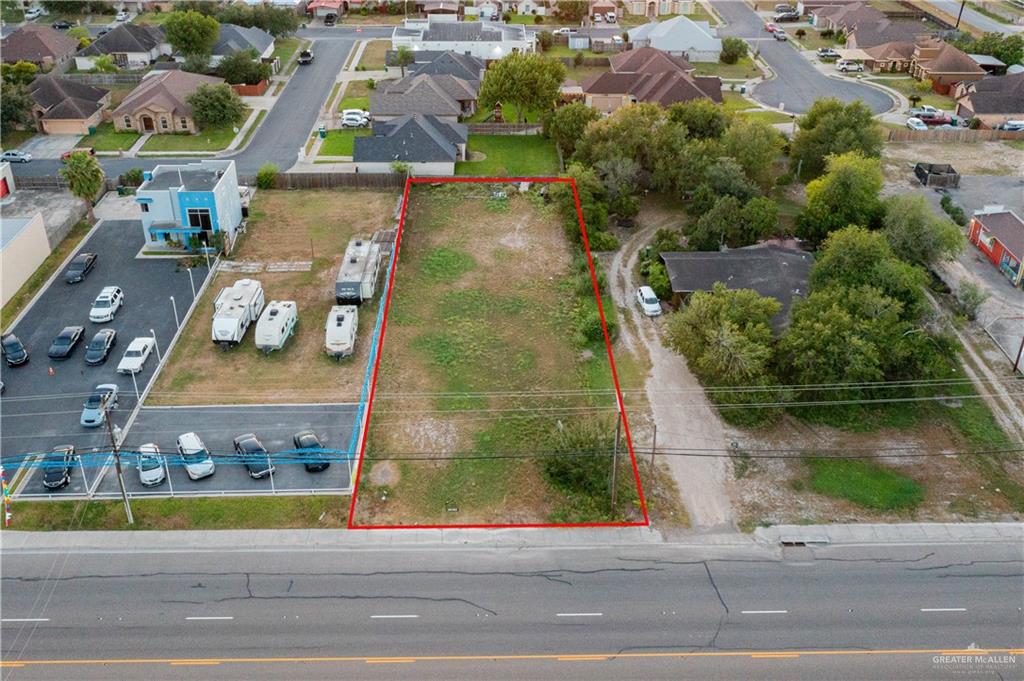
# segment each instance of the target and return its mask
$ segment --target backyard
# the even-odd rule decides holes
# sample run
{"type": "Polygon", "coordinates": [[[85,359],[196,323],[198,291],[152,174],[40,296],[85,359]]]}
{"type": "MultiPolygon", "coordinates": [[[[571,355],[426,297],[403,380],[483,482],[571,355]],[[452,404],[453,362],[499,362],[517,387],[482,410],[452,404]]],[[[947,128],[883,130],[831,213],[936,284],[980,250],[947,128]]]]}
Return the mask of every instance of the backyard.
{"type": "Polygon", "coordinates": [[[363,304],[359,316],[359,333],[354,358],[338,363],[324,353],[324,321],[334,301],[334,280],[347,243],[355,235],[369,236],[380,229],[389,227],[396,194],[362,190],[296,191],[260,190],[252,201],[248,226],[233,255],[233,260],[259,263],[313,261],[310,271],[271,273],[221,273],[204,293],[152,391],[149,404],[183,404],[353,401],[358,399],[369,349],[368,337],[376,316],[376,304],[363,304]],[[266,300],[295,300],[300,318],[294,335],[282,350],[266,355],[256,349],[251,328],[241,345],[225,353],[211,342],[211,316],[215,297],[223,287],[245,277],[258,279],[264,287],[266,300]]]}
{"type": "Polygon", "coordinates": [[[534,189],[523,195],[510,185],[447,185],[415,188],[411,194],[396,270],[360,481],[354,522],[373,524],[578,522],[640,519],[629,456],[620,456],[618,513],[611,513],[608,485],[615,428],[615,399],[609,358],[603,339],[589,273],[582,252],[567,240],[557,211],[534,189]]]}
{"type": "Polygon", "coordinates": [[[113,124],[108,122],[98,126],[95,132],[80,139],[77,145],[79,147],[91,147],[97,151],[121,151],[130,149],[140,138],[140,134],[132,131],[119,132],[115,131],[113,124]]]}
{"type": "Polygon", "coordinates": [[[558,156],[552,141],[540,135],[478,135],[470,134],[468,139],[467,153],[470,160],[456,164],[456,174],[486,177],[512,176],[527,177],[546,177],[557,175],[559,171],[558,156]]]}

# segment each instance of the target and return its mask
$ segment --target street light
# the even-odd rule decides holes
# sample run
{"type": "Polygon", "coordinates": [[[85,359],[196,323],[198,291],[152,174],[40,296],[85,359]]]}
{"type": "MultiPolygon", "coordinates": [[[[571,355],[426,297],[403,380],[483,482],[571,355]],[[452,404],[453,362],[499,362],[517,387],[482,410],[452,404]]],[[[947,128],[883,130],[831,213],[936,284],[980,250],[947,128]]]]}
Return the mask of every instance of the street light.
{"type": "Polygon", "coordinates": [[[173,296],[169,296],[173,308],[176,324],[176,328],[180,328],[180,322],[177,311],[176,306],[175,300],[173,296]]]}
{"type": "Polygon", "coordinates": [[[150,329],[152,338],[153,338],[155,348],[159,363],[161,360],[161,355],[155,331],[156,330],[150,329]]]}

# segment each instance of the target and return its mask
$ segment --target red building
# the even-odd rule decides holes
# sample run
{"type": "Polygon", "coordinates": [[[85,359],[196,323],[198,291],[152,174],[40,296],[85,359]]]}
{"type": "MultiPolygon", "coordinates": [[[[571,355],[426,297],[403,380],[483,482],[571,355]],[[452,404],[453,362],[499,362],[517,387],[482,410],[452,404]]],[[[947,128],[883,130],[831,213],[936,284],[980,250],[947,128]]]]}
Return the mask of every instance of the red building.
{"type": "Polygon", "coordinates": [[[1024,221],[1012,211],[999,207],[974,214],[968,226],[968,238],[1014,285],[1021,286],[1024,279],[1024,268],[1021,263],[1024,258],[1024,221]]]}

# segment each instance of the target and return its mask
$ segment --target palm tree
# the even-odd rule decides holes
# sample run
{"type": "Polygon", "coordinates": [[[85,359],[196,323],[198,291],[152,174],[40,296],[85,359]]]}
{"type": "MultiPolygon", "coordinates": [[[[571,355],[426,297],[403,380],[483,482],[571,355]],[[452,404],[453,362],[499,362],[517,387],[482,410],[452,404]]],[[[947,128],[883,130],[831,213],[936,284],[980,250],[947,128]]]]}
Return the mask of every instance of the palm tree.
{"type": "Polygon", "coordinates": [[[71,154],[64,162],[64,167],[59,171],[64,180],[68,182],[69,189],[73,195],[86,201],[88,206],[88,216],[91,222],[93,218],[93,201],[103,185],[105,178],[104,171],[94,156],[82,151],[71,154]]]}

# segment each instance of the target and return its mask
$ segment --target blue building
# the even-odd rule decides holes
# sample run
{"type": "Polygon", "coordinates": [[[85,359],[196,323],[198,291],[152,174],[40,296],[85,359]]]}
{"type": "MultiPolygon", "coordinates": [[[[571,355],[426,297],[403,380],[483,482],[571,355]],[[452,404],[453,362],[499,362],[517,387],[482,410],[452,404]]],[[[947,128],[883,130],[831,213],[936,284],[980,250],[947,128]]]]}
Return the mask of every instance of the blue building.
{"type": "Polygon", "coordinates": [[[209,243],[212,233],[223,232],[226,246],[230,248],[242,219],[242,207],[234,161],[204,160],[197,163],[178,165],[158,165],[152,171],[144,173],[144,183],[137,189],[136,200],[140,205],[144,232],[147,243],[176,242],[187,248],[191,237],[198,237],[202,243],[209,243]]]}

